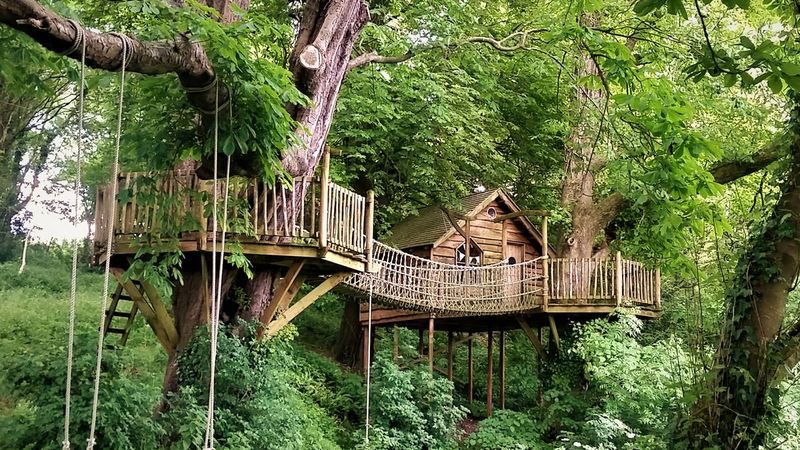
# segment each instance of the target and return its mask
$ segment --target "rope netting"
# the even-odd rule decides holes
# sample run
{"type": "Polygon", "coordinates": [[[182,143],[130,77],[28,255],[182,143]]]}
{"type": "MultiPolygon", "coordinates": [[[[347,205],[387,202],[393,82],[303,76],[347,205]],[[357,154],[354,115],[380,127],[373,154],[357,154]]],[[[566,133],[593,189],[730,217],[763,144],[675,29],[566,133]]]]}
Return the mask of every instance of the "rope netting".
{"type": "Polygon", "coordinates": [[[501,263],[481,266],[466,266],[449,264],[425,259],[393,248],[375,241],[372,253],[373,263],[380,267],[376,273],[355,273],[344,280],[345,286],[360,293],[369,293],[371,285],[375,301],[382,304],[407,309],[445,314],[474,315],[504,314],[529,310],[541,304],[543,291],[543,258],[512,264],[501,263]]]}

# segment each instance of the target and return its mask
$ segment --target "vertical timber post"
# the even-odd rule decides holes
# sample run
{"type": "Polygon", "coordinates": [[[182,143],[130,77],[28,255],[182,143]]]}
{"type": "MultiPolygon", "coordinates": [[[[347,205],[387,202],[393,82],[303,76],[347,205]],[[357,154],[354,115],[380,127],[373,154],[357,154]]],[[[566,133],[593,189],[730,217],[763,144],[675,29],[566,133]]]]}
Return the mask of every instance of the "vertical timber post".
{"type": "Polygon", "coordinates": [[[364,232],[365,236],[365,246],[364,250],[366,255],[366,262],[367,260],[366,268],[367,272],[372,272],[372,257],[373,239],[374,217],[374,190],[368,190],[366,198],[366,207],[365,228],[364,232]]]}
{"type": "Polygon", "coordinates": [[[499,405],[500,409],[505,409],[505,369],[506,363],[505,356],[505,331],[501,330],[499,333],[499,359],[500,369],[499,367],[500,398],[499,405]]]}
{"type": "Polygon", "coordinates": [[[470,266],[471,248],[471,238],[470,221],[470,217],[465,217],[465,225],[464,229],[465,235],[465,266],[468,267],[470,266]]]}
{"type": "Polygon", "coordinates": [[[396,364],[397,363],[399,359],[399,330],[396,325],[393,328],[393,360],[396,364]]]}
{"type": "Polygon", "coordinates": [[[473,390],[474,380],[473,367],[474,369],[473,360],[473,333],[470,332],[468,335],[468,339],[467,343],[468,347],[468,351],[467,382],[467,399],[469,404],[471,405],[473,401],[473,390]]]}
{"type": "Polygon", "coordinates": [[[621,252],[617,251],[615,255],[615,296],[616,306],[619,307],[622,305],[623,296],[622,285],[623,276],[622,269],[622,265],[621,252]]]}
{"type": "Polygon", "coordinates": [[[328,215],[329,191],[329,173],[330,155],[328,150],[326,149],[323,154],[322,169],[320,177],[320,195],[319,218],[319,246],[321,252],[326,252],[328,244],[328,225],[329,219],[328,215]]]}
{"type": "Polygon", "coordinates": [[[501,239],[501,245],[502,259],[505,260],[509,257],[507,247],[507,220],[503,219],[501,223],[502,224],[501,239]]]}
{"type": "Polygon", "coordinates": [[[543,311],[547,312],[549,301],[549,277],[550,279],[549,271],[550,267],[549,254],[548,229],[548,216],[544,214],[542,221],[542,229],[541,229],[543,245],[543,265],[542,269],[543,283],[543,292],[542,296],[543,304],[543,311]]]}
{"type": "Polygon", "coordinates": [[[447,372],[448,380],[453,381],[454,373],[454,369],[453,365],[454,359],[454,337],[452,331],[448,331],[447,338],[448,339],[447,346],[447,359],[448,363],[447,372]]]}
{"type": "Polygon", "coordinates": [[[433,375],[434,367],[434,316],[432,313],[429,319],[428,330],[428,358],[429,372],[433,375]]]}
{"type": "Polygon", "coordinates": [[[661,309],[661,277],[660,268],[656,268],[655,273],[655,306],[657,309],[661,309]]]}
{"type": "Polygon", "coordinates": [[[362,374],[366,374],[369,365],[370,355],[370,351],[368,327],[362,327],[362,374]]]}
{"type": "Polygon", "coordinates": [[[491,417],[493,413],[493,330],[490,329],[487,336],[487,390],[486,407],[487,417],[491,417]]]}

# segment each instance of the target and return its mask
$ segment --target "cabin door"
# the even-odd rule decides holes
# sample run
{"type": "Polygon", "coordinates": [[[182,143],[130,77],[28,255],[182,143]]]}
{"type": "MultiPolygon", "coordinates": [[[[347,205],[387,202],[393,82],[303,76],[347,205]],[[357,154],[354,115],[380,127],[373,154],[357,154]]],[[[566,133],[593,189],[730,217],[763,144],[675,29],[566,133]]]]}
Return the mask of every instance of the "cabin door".
{"type": "Polygon", "coordinates": [[[524,291],[522,284],[524,279],[522,267],[514,266],[523,262],[525,258],[524,244],[507,243],[507,263],[511,266],[508,272],[509,280],[507,286],[508,297],[506,301],[512,304],[520,304],[524,299],[519,298],[524,291]]]}

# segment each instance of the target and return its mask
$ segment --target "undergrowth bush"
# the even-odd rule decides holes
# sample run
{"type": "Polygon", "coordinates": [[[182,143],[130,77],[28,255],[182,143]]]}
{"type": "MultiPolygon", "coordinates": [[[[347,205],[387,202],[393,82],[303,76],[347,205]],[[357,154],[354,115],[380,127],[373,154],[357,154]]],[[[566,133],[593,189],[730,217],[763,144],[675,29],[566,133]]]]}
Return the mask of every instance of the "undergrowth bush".
{"type": "MultiPolygon", "coordinates": [[[[359,448],[367,449],[427,449],[431,450],[457,448],[457,439],[459,435],[458,422],[466,416],[466,410],[453,404],[453,383],[446,379],[432,376],[426,369],[402,370],[392,362],[390,357],[381,354],[375,361],[372,369],[371,420],[369,444],[362,443],[359,448]]],[[[357,437],[363,439],[363,430],[358,430],[357,437]]]]}

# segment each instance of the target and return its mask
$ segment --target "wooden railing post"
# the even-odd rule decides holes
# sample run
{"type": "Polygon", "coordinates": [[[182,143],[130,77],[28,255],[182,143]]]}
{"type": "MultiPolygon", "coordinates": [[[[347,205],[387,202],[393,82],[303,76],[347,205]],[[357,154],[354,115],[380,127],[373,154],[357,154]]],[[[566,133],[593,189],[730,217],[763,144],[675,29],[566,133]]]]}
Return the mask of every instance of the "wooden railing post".
{"type": "Polygon", "coordinates": [[[329,219],[328,214],[329,192],[329,170],[330,156],[328,150],[326,149],[323,154],[322,169],[320,177],[320,195],[319,218],[319,247],[322,252],[326,252],[328,245],[328,223],[329,219]]]}
{"type": "Polygon", "coordinates": [[[542,234],[543,248],[542,252],[543,260],[542,275],[543,273],[543,293],[542,297],[543,301],[543,310],[547,312],[549,300],[549,271],[549,266],[550,262],[549,260],[548,227],[548,217],[545,215],[542,220],[542,228],[541,232],[542,234]]]}
{"type": "Polygon", "coordinates": [[[656,268],[655,273],[655,306],[657,309],[661,309],[661,283],[660,268],[656,268]]]}
{"type": "Polygon", "coordinates": [[[372,272],[372,257],[374,218],[374,191],[370,190],[367,192],[366,201],[365,228],[364,232],[365,236],[365,242],[364,249],[367,261],[366,268],[367,272],[372,272]]]}
{"type": "Polygon", "coordinates": [[[618,307],[622,305],[623,293],[622,289],[623,287],[623,280],[622,265],[621,252],[617,250],[615,257],[615,292],[616,306],[618,307]]]}

